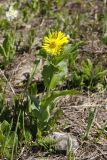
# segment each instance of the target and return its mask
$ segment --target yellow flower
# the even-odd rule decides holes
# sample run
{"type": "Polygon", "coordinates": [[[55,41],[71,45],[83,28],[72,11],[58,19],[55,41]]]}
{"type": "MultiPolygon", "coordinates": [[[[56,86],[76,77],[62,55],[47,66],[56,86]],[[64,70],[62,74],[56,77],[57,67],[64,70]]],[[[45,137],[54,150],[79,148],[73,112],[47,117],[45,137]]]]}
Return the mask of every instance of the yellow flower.
{"type": "Polygon", "coordinates": [[[52,55],[56,55],[60,54],[61,50],[62,50],[63,46],[69,42],[69,38],[62,32],[61,31],[57,32],[58,31],[54,32],[53,32],[48,35],[49,36],[44,37],[42,48],[48,53],[52,55]]]}

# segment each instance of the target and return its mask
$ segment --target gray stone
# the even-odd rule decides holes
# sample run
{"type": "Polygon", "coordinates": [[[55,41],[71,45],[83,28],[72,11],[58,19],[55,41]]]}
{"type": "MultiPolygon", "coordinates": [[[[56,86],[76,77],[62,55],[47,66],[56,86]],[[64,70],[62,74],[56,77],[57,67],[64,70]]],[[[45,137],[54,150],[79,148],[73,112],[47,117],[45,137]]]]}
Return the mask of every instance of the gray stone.
{"type": "Polygon", "coordinates": [[[61,151],[66,151],[68,146],[68,142],[70,139],[71,146],[74,153],[79,146],[77,139],[73,136],[71,136],[71,135],[67,133],[63,133],[62,131],[62,133],[58,132],[53,132],[53,134],[49,136],[52,138],[56,140],[56,145],[55,146],[56,150],[61,151]]]}

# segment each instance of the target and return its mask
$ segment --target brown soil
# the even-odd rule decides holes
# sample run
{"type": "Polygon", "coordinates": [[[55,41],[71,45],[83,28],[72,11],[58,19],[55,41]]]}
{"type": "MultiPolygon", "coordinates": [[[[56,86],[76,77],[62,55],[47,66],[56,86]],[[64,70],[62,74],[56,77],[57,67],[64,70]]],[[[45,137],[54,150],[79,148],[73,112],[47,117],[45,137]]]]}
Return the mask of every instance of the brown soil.
{"type": "MultiPolygon", "coordinates": [[[[68,96],[61,99],[58,101],[60,102],[58,106],[63,110],[63,115],[58,123],[61,130],[62,131],[70,133],[77,138],[79,144],[79,148],[75,152],[76,160],[107,160],[107,128],[105,129],[103,134],[98,138],[98,131],[101,131],[102,126],[107,122],[107,93],[96,93],[90,94],[86,93],[81,95],[77,96],[70,97],[68,96]],[[96,106],[97,110],[95,120],[88,140],[84,141],[81,141],[82,135],[86,129],[89,110],[93,110],[96,106]]],[[[26,50],[24,53],[18,53],[12,62],[11,65],[6,68],[3,72],[7,79],[7,81],[4,80],[4,85],[6,88],[7,93],[7,97],[10,101],[14,94],[12,88],[16,94],[20,93],[22,91],[22,87],[20,87],[20,83],[24,80],[24,73],[30,73],[32,68],[33,63],[36,58],[35,53],[37,53],[39,48],[41,44],[42,38],[45,32],[47,27],[50,28],[55,22],[55,18],[41,17],[30,21],[29,24],[24,24],[24,26],[21,30],[21,32],[27,33],[27,25],[30,25],[37,30],[37,34],[36,41],[33,54],[28,54],[26,50]],[[11,89],[8,83],[10,82],[12,89],[11,89]]],[[[103,45],[100,40],[100,35],[101,35],[99,26],[100,22],[96,19],[96,26],[94,26],[95,20],[94,18],[95,14],[102,15],[103,11],[103,1],[94,2],[89,4],[85,1],[81,2],[81,13],[85,13],[89,15],[89,20],[80,25],[80,30],[79,37],[75,37],[81,39],[80,37],[82,36],[82,39],[88,43],[80,49],[79,62],[82,59],[91,58],[95,64],[99,61],[103,66],[107,67],[107,46],[103,45]]],[[[50,160],[66,160],[66,156],[64,154],[60,154],[48,155],[48,153],[40,151],[38,152],[32,152],[32,149],[29,153],[23,152],[23,155],[19,158],[22,160],[33,160],[34,156],[38,160],[42,157],[41,159],[45,160],[46,158],[50,160]]],[[[69,15],[75,10],[80,10],[79,6],[70,1],[67,5],[63,7],[69,9],[69,15]]],[[[41,76],[40,73],[33,78],[36,80],[41,80],[41,76]]],[[[1,73],[0,77],[3,79],[3,75],[1,73]]],[[[75,39],[71,39],[73,42],[75,39]]]]}

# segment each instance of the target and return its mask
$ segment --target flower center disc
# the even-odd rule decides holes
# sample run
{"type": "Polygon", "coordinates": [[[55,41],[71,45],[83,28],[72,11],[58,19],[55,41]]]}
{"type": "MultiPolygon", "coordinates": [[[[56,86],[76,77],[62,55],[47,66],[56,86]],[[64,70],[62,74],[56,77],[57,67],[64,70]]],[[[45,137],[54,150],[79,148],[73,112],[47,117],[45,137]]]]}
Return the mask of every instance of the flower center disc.
{"type": "Polygon", "coordinates": [[[56,47],[56,43],[55,42],[51,42],[50,44],[50,48],[55,48],[56,47]]]}

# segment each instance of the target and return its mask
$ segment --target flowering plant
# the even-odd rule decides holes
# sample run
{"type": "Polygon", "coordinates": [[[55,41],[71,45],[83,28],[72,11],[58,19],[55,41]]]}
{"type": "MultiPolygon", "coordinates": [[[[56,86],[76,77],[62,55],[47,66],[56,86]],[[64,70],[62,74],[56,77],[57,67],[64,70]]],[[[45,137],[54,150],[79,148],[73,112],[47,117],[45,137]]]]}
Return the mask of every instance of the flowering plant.
{"type": "Polygon", "coordinates": [[[58,87],[63,85],[68,76],[69,63],[72,58],[73,60],[73,56],[72,55],[77,52],[77,49],[80,44],[81,43],[77,43],[73,45],[68,44],[69,40],[68,36],[66,36],[63,32],[59,31],[60,32],[55,32],[49,33],[49,35],[44,37],[43,41],[42,50],[41,50],[39,55],[43,57],[45,62],[45,64],[43,67],[42,76],[44,87],[45,88],[42,94],[42,99],[34,96],[31,96],[31,92],[30,95],[30,111],[33,110],[33,114],[37,115],[36,116],[37,122],[36,120],[37,130],[37,135],[41,135],[45,132],[46,134],[47,130],[49,132],[56,124],[57,119],[58,115],[58,108],[54,106],[56,106],[57,98],[61,96],[69,95],[73,95],[78,93],[78,91],[76,90],[71,89],[69,90],[67,89],[63,90],[59,90],[58,87]]]}
{"type": "Polygon", "coordinates": [[[6,17],[8,21],[11,21],[18,17],[18,10],[16,10],[13,8],[13,4],[12,7],[11,5],[9,9],[6,13],[6,17]]]}
{"type": "Polygon", "coordinates": [[[48,37],[46,36],[44,37],[43,46],[42,46],[46,51],[48,53],[52,55],[56,55],[60,54],[63,49],[63,46],[69,42],[69,38],[62,32],[61,31],[57,32],[58,31],[54,32],[53,32],[48,35],[48,37]]]}

